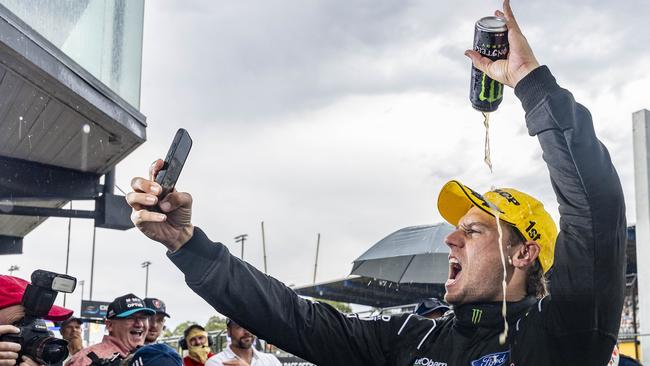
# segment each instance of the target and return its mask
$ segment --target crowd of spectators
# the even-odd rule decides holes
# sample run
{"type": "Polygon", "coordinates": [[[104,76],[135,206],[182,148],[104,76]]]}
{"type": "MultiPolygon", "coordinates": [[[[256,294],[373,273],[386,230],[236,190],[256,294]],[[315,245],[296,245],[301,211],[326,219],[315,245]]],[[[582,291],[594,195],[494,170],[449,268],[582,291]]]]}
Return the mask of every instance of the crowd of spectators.
{"type": "MultiPolygon", "coordinates": [[[[61,336],[67,343],[68,357],[63,356],[57,366],[200,366],[204,365],[219,366],[281,366],[280,362],[273,355],[261,353],[252,347],[257,338],[247,330],[229,320],[227,324],[227,333],[232,342],[222,353],[213,354],[211,350],[212,342],[204,328],[195,323],[186,328],[179,342],[183,350],[181,355],[174,349],[160,341],[168,315],[164,301],[156,298],[142,299],[131,293],[116,298],[109,304],[104,321],[107,333],[99,343],[83,346],[82,335],[83,319],[73,316],[74,311],[53,305],[45,319],[58,323],[61,336]]],[[[18,333],[19,329],[12,325],[20,323],[21,319],[25,317],[25,309],[21,303],[29,282],[16,277],[0,275],[0,337],[6,334],[18,333]]],[[[40,366],[45,364],[23,354],[21,344],[0,339],[0,365],[40,366]]]]}
{"type": "MultiPolygon", "coordinates": [[[[634,304],[632,296],[626,296],[625,300],[621,319],[621,323],[619,333],[619,337],[631,336],[631,335],[635,334],[634,317],[634,309],[638,313],[639,309],[638,304],[634,304]]],[[[639,330],[639,320],[637,315],[637,320],[636,329],[639,330]]]]}

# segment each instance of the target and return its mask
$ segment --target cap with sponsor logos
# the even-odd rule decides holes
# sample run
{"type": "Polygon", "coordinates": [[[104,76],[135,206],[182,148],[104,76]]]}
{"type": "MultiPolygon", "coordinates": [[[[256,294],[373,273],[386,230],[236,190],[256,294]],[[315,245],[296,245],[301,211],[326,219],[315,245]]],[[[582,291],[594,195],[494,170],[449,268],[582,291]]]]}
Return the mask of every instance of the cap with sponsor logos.
{"type": "Polygon", "coordinates": [[[457,226],[459,221],[471,207],[477,207],[494,217],[498,215],[499,219],[515,227],[525,239],[535,241],[540,247],[540,253],[538,258],[545,273],[552,267],[554,260],[555,243],[558,232],[555,223],[540,201],[525,193],[511,188],[496,188],[482,195],[454,179],[443,185],[438,198],[438,209],[443,218],[452,225],[457,226]]]}
{"type": "Polygon", "coordinates": [[[145,307],[152,309],[158,314],[162,314],[166,317],[170,318],[170,316],[166,311],[166,307],[165,303],[161,300],[156,298],[146,298],[142,301],[144,301],[145,307]]]}
{"type": "Polygon", "coordinates": [[[156,312],[152,309],[146,307],[143,300],[131,293],[115,298],[108,306],[106,317],[107,319],[122,318],[126,318],[136,313],[141,312],[146,313],[143,315],[154,315],[156,312]]]}

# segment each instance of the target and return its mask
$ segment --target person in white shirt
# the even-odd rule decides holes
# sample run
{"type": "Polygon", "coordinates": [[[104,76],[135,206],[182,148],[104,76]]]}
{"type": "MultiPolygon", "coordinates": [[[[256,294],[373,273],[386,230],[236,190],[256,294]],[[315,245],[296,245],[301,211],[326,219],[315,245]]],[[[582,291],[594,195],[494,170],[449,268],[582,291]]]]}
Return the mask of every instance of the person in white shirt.
{"type": "Polygon", "coordinates": [[[274,355],[257,351],[253,346],[255,339],[254,335],[230,319],[227,319],[227,333],[231,340],[231,344],[223,351],[209,358],[204,366],[282,366],[280,362],[274,355]]]}

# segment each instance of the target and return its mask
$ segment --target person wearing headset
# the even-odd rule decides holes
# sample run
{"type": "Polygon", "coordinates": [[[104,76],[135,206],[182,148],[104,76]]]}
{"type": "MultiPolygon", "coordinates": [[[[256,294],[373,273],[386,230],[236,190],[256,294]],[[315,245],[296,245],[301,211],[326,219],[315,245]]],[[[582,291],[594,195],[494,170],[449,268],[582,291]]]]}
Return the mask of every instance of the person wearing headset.
{"type": "Polygon", "coordinates": [[[209,358],[214,355],[211,351],[212,341],[209,337],[207,331],[201,326],[197,324],[192,324],[184,332],[183,337],[179,342],[181,348],[188,351],[188,355],[183,358],[183,362],[184,366],[203,366],[209,358]]]}

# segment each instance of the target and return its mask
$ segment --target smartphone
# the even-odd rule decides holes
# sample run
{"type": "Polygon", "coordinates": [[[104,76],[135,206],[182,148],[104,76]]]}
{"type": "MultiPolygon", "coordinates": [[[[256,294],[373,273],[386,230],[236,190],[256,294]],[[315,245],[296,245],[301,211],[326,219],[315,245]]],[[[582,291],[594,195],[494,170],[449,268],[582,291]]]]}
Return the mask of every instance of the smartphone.
{"type": "Polygon", "coordinates": [[[188,132],[181,127],[176,134],[165,159],[162,169],[158,173],[156,177],[156,182],[162,186],[162,192],[159,197],[160,200],[174,189],[176,183],[180,175],[182,169],[189,154],[192,144],[192,140],[188,132]]]}

